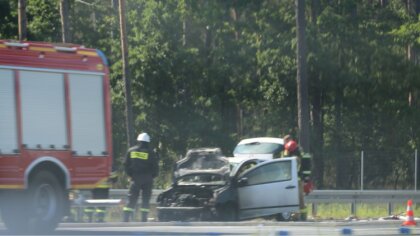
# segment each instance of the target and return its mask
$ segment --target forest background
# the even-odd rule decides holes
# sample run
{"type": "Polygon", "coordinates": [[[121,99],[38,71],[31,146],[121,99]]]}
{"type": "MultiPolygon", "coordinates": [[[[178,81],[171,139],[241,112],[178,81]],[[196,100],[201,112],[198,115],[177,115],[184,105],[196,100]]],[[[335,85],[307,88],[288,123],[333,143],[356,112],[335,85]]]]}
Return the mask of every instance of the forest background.
{"type": "MultiPolygon", "coordinates": [[[[126,0],[126,10],[130,76],[132,91],[135,133],[148,132],[160,155],[161,174],[156,182],[155,188],[166,188],[170,183],[173,164],[191,148],[204,147],[221,147],[226,156],[232,156],[232,148],[243,138],[263,136],[281,137],[287,133],[297,137],[296,38],[295,0],[164,0],[126,0]]],[[[314,0],[306,1],[305,12],[306,17],[307,71],[310,112],[310,152],[313,156],[313,178],[318,189],[359,189],[362,181],[365,189],[416,189],[415,158],[420,142],[420,68],[419,64],[420,28],[420,0],[314,0]],[[365,173],[361,178],[361,165],[365,173]]],[[[123,174],[121,164],[128,146],[125,125],[124,92],[118,12],[118,0],[70,0],[69,22],[70,42],[102,50],[110,62],[112,94],[114,159],[119,172],[123,174]]],[[[61,42],[60,0],[26,0],[27,39],[31,41],[61,42]]],[[[18,39],[18,4],[16,0],[0,0],[0,39],[18,39]]],[[[126,188],[126,178],[119,179],[118,187],[126,188]]]]}

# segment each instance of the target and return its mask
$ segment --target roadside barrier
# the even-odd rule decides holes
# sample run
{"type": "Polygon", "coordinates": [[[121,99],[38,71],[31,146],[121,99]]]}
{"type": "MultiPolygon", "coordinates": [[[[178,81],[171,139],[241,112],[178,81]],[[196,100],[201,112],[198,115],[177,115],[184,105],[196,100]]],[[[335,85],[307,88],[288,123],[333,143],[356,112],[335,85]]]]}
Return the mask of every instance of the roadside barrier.
{"type": "MultiPolygon", "coordinates": [[[[357,215],[357,204],[364,203],[388,203],[388,215],[392,215],[394,211],[394,204],[400,204],[405,202],[407,198],[411,199],[413,204],[420,203],[420,191],[404,190],[315,190],[310,194],[305,197],[305,203],[312,205],[312,215],[316,216],[317,210],[317,204],[330,203],[350,203],[350,207],[349,210],[351,215],[357,215]]],[[[110,189],[110,199],[101,199],[104,201],[90,199],[90,191],[81,192],[77,198],[73,199],[72,203],[72,207],[75,207],[79,212],[86,207],[98,207],[102,206],[109,207],[113,207],[124,204],[128,191],[128,189],[110,189]]],[[[150,202],[151,205],[156,205],[157,196],[165,190],[160,189],[154,189],[152,192],[152,196],[150,202]]],[[[142,201],[140,197],[138,201],[142,201]]]]}

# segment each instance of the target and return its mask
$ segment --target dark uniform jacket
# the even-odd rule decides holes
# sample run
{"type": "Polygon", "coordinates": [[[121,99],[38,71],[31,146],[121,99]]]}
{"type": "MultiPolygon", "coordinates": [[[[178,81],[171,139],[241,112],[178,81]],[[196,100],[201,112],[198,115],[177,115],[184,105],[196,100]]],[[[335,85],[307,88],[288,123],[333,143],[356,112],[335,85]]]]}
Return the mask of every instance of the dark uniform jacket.
{"type": "Polygon", "coordinates": [[[141,142],[139,144],[130,148],[127,152],[125,162],[124,164],[127,175],[131,177],[135,176],[139,176],[143,177],[147,179],[152,179],[158,175],[158,156],[143,143],[141,142]]]}

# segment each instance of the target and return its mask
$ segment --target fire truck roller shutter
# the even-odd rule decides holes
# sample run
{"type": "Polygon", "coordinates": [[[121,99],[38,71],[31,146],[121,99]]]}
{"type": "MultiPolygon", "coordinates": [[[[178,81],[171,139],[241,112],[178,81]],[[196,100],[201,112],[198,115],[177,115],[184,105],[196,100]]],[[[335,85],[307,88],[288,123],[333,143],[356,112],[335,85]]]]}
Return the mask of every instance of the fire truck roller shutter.
{"type": "Polygon", "coordinates": [[[103,76],[94,74],[69,74],[70,93],[71,103],[71,109],[72,145],[76,155],[85,155],[102,156],[106,150],[106,142],[104,112],[104,93],[103,76]]]}
{"type": "Polygon", "coordinates": [[[28,149],[46,148],[52,146],[58,149],[64,149],[67,145],[66,119],[64,87],[64,78],[63,74],[50,72],[26,71],[20,71],[20,83],[21,99],[22,123],[23,143],[28,149]]]}
{"type": "Polygon", "coordinates": [[[13,71],[8,69],[0,69],[0,113],[2,114],[0,117],[0,154],[13,154],[18,148],[17,135],[16,113],[15,88],[13,75],[13,71]]]}

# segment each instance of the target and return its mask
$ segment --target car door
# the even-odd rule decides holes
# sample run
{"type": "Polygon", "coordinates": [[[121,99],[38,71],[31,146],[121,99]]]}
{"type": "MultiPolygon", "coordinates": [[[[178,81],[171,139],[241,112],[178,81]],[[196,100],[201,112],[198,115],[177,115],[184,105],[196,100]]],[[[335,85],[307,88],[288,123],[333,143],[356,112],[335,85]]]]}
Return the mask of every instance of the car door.
{"type": "Polygon", "coordinates": [[[298,184],[297,167],[296,157],[284,158],[265,162],[250,169],[239,176],[237,185],[238,195],[239,219],[245,219],[277,214],[284,212],[295,212],[299,210],[298,184]]]}

